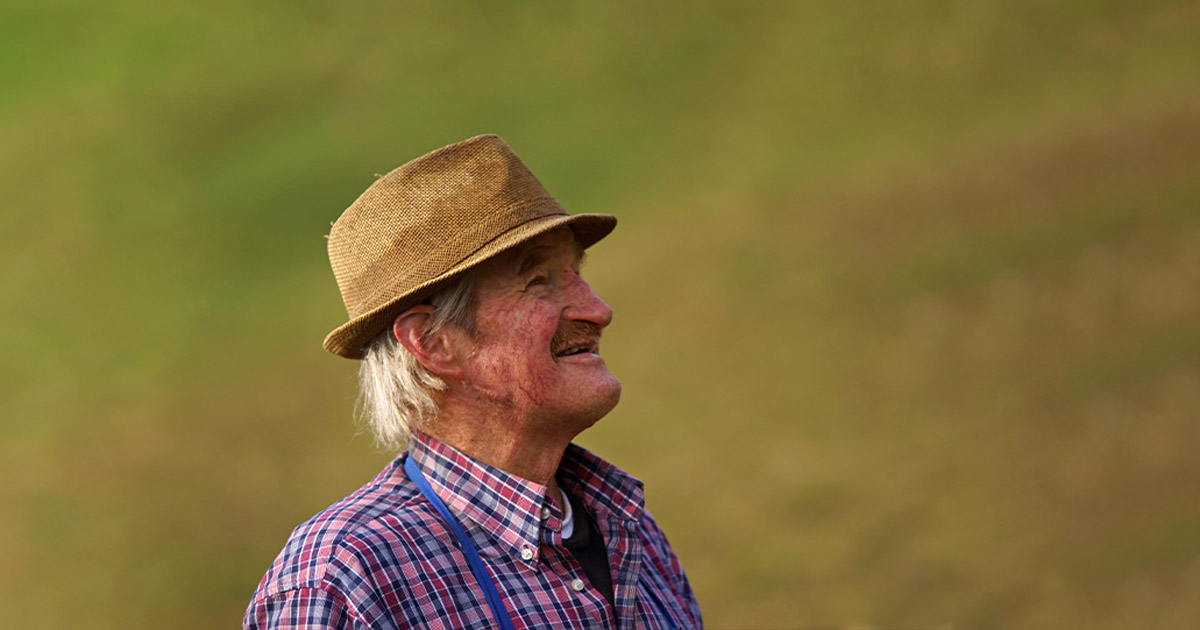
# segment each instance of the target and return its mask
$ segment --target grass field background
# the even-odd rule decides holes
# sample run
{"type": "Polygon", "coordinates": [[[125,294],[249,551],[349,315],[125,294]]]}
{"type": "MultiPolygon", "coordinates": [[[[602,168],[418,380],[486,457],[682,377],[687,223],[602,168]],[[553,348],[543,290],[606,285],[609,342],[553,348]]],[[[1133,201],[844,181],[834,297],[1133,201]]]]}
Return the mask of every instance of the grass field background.
{"type": "Polygon", "coordinates": [[[622,225],[591,253],[586,274],[617,313],[604,352],[626,388],[621,406],[579,440],[646,481],[648,505],[672,538],[712,628],[1195,628],[1200,617],[1200,99],[1200,4],[1193,2],[1019,2],[437,3],[7,2],[0,24],[0,322],[0,626],[19,628],[235,627],[255,586],[293,526],[363,483],[388,460],[354,429],[354,363],[325,354],[319,341],[345,317],[323,249],[329,224],[379,174],[434,148],[483,132],[500,132],[568,209],[617,213],[622,225]]]}

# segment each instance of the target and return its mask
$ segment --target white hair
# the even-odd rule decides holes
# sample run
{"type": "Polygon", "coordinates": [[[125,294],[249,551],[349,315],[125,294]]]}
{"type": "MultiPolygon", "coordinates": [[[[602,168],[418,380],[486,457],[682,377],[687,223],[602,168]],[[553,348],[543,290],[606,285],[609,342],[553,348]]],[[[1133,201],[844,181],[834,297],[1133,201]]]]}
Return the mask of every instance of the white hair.
{"type": "MultiPolygon", "coordinates": [[[[431,392],[445,390],[445,382],[424,367],[395,337],[393,327],[389,325],[366,345],[359,372],[360,393],[358,403],[360,417],[370,430],[377,446],[382,450],[394,453],[406,447],[412,434],[437,417],[438,409],[431,392]]],[[[424,302],[434,307],[433,318],[424,334],[429,337],[448,324],[457,326],[473,334],[474,328],[474,275],[467,272],[433,294],[424,302]]]]}

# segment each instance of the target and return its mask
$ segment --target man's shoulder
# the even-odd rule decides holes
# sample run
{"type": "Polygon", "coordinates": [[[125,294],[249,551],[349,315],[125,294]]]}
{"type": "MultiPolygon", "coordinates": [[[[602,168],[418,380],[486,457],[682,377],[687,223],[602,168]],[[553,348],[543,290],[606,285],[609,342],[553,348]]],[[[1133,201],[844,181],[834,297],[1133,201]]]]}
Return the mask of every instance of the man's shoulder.
{"type": "Polygon", "coordinates": [[[300,588],[330,588],[348,579],[354,581],[388,569],[388,559],[395,563],[403,562],[403,557],[414,545],[413,532],[423,531],[430,517],[428,506],[420,498],[420,492],[404,475],[398,459],[390,465],[374,479],[353,493],[329,506],[295,528],[259,586],[256,597],[269,597],[284,591],[300,588]]]}
{"type": "Polygon", "coordinates": [[[639,520],[640,530],[640,534],[644,545],[651,547],[657,551],[662,555],[670,557],[675,555],[665,533],[651,514],[649,510],[643,511],[639,520]]]}

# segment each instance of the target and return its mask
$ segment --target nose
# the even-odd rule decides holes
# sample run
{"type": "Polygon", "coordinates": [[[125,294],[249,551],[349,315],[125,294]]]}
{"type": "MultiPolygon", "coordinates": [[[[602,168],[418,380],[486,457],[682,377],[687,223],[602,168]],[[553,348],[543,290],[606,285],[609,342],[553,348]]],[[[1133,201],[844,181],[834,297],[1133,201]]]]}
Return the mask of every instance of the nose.
{"type": "Polygon", "coordinates": [[[610,306],[599,297],[589,283],[575,273],[571,273],[565,293],[567,298],[566,305],[563,311],[563,318],[567,320],[588,322],[603,328],[608,326],[612,322],[613,312],[610,306]]]}

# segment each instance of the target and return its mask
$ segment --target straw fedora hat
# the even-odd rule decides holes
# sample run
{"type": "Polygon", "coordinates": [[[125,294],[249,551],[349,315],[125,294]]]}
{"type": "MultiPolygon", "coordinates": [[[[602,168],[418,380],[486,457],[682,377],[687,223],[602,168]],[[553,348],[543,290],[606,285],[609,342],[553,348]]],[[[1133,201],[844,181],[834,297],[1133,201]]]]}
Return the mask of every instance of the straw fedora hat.
{"type": "Polygon", "coordinates": [[[617,218],[602,214],[567,214],[499,135],[481,135],[437,150],[409,162],[376,180],[334,223],[328,238],[329,258],[350,320],[332,331],[324,341],[325,350],[343,357],[360,360],[367,342],[390,325],[398,314],[423,300],[450,279],[501,252],[559,226],[569,226],[582,247],[589,247],[612,231],[617,218]]]}

